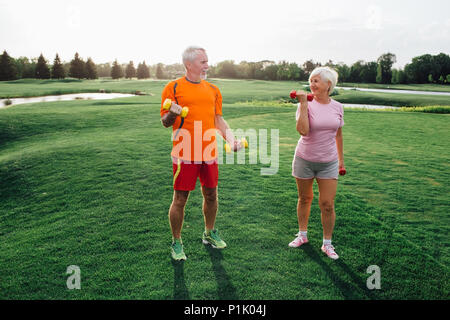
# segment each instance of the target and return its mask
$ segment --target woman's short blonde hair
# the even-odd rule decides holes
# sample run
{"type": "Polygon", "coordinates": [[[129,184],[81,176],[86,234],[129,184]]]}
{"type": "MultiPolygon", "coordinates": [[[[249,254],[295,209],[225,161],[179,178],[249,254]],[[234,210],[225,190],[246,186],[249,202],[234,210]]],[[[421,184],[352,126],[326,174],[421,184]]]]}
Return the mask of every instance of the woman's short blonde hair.
{"type": "Polygon", "coordinates": [[[328,93],[330,95],[333,91],[338,81],[338,73],[333,69],[329,67],[316,67],[311,73],[309,77],[309,83],[311,80],[311,78],[317,75],[320,75],[321,79],[326,82],[330,81],[331,83],[328,93]]]}

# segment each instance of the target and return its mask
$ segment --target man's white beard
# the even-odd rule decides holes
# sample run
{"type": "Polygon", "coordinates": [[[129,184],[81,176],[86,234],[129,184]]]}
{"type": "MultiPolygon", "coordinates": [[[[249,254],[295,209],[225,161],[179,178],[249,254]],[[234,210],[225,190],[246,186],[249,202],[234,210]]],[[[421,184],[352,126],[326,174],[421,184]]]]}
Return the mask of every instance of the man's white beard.
{"type": "Polygon", "coordinates": [[[202,73],[200,76],[200,77],[202,80],[206,80],[207,79],[207,75],[205,72],[204,76],[202,73]]]}

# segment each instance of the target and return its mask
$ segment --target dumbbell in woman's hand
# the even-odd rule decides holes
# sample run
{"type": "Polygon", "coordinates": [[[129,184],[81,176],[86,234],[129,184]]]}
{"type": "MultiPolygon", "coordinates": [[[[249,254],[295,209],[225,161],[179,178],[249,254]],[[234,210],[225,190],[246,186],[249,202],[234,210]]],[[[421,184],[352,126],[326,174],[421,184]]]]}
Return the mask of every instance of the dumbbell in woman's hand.
{"type": "MultiPolygon", "coordinates": [[[[290,98],[294,99],[297,98],[297,92],[296,90],[292,90],[290,93],[290,98]]],[[[308,94],[307,95],[307,101],[313,101],[314,97],[314,95],[310,93],[308,94]]]]}

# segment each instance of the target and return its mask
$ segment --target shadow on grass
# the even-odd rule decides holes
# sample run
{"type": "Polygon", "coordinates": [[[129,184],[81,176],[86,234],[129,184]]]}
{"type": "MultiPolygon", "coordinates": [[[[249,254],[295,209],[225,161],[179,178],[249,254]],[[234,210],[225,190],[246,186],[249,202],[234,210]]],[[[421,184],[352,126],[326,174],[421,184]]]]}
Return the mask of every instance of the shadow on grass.
{"type": "Polygon", "coordinates": [[[324,259],[330,259],[323,254],[319,255],[316,249],[309,245],[307,245],[302,248],[305,253],[324,270],[329,277],[334,283],[336,287],[340,290],[345,299],[350,300],[360,300],[365,299],[376,300],[377,298],[373,291],[369,290],[366,286],[365,282],[361,280],[361,278],[352,271],[343,260],[342,257],[334,262],[344,272],[352,279],[352,284],[340,278],[334,270],[326,263],[324,259]]]}
{"type": "Polygon", "coordinates": [[[218,290],[217,294],[219,300],[237,300],[239,299],[236,293],[236,289],[232,284],[228,275],[220,262],[224,259],[222,253],[219,249],[215,249],[208,245],[204,247],[208,253],[209,253],[213,267],[213,271],[214,271],[217,283],[218,290]]]}
{"type": "Polygon", "coordinates": [[[13,200],[21,202],[19,203],[24,203],[24,199],[30,198],[29,185],[29,179],[27,174],[26,167],[22,167],[11,164],[12,165],[0,167],[0,199],[1,203],[7,203],[13,200]]]}
{"type": "Polygon", "coordinates": [[[42,81],[38,84],[56,83],[71,83],[76,82],[80,83],[84,81],[80,79],[68,78],[70,79],[57,79],[41,80],[42,81]]]}
{"type": "Polygon", "coordinates": [[[184,261],[174,261],[172,258],[172,264],[174,268],[174,294],[173,296],[174,300],[188,300],[190,299],[188,290],[187,289],[184,277],[184,261]]]}

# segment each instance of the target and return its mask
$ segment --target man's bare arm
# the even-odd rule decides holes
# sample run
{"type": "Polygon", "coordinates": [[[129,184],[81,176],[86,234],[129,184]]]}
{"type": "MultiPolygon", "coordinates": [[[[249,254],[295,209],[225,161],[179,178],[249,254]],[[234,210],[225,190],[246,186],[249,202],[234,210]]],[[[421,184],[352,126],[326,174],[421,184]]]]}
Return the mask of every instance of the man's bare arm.
{"type": "Polygon", "coordinates": [[[162,116],[161,121],[164,127],[168,128],[169,127],[173,125],[175,121],[177,116],[180,115],[180,114],[182,110],[181,106],[177,105],[176,103],[172,102],[169,112],[162,116]]]}
{"type": "Polygon", "coordinates": [[[216,128],[224,139],[225,140],[232,146],[233,151],[237,151],[241,149],[243,147],[240,141],[237,141],[228,124],[225,120],[221,115],[216,115],[215,118],[215,124],[216,128]]]}
{"type": "Polygon", "coordinates": [[[233,145],[235,140],[234,136],[230,130],[230,127],[221,115],[216,115],[215,118],[215,124],[216,128],[224,139],[225,140],[229,143],[233,145]],[[228,137],[227,135],[228,133],[228,137]]]}
{"type": "Polygon", "coordinates": [[[162,116],[161,121],[164,127],[168,128],[169,127],[173,125],[178,115],[172,112],[168,112],[162,116]]]}

